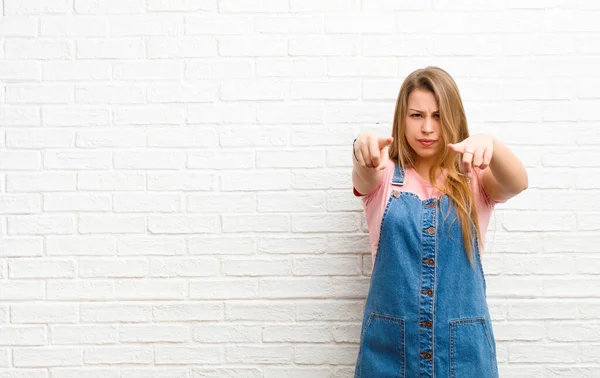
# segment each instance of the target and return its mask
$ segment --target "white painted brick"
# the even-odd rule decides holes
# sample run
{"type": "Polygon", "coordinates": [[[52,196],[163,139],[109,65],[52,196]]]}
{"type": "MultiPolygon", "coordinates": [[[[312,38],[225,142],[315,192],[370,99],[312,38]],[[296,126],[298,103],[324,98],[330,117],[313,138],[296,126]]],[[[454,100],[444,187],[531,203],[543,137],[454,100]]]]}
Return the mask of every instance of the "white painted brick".
{"type": "Polygon", "coordinates": [[[189,368],[186,367],[182,368],[159,368],[155,366],[145,369],[137,369],[125,368],[121,369],[121,374],[118,378],[189,378],[188,372],[189,368]]]}
{"type": "Polygon", "coordinates": [[[151,236],[123,236],[119,238],[117,248],[119,256],[164,256],[181,255],[185,253],[186,247],[186,242],[184,238],[175,236],[161,236],[153,235],[151,236]]]}
{"type": "Polygon", "coordinates": [[[127,323],[134,322],[149,322],[152,318],[152,305],[145,303],[81,303],[81,321],[85,323],[108,323],[123,322],[127,323]]]}
{"type": "Polygon", "coordinates": [[[129,14],[144,13],[146,9],[145,1],[141,0],[132,0],[124,3],[124,2],[117,0],[105,0],[101,1],[91,0],[73,0],[75,9],[76,12],[86,14],[90,13],[97,14],[129,14]]]}
{"type": "Polygon", "coordinates": [[[331,330],[329,326],[321,325],[312,326],[292,325],[275,325],[271,326],[265,326],[263,332],[264,342],[299,342],[297,343],[307,342],[322,343],[331,341],[331,330]]]}
{"type": "Polygon", "coordinates": [[[261,57],[268,56],[272,57],[279,56],[286,56],[288,52],[288,39],[280,36],[264,36],[248,37],[224,36],[217,38],[218,42],[219,55],[226,57],[261,57]]]}
{"type": "MultiPolygon", "coordinates": [[[[291,378],[300,378],[309,376],[315,378],[327,378],[332,376],[331,373],[330,368],[326,367],[306,367],[302,366],[288,367],[281,367],[273,366],[271,367],[267,365],[264,370],[264,378],[275,378],[284,376],[291,378]]],[[[335,375],[335,377],[351,376],[355,373],[351,371],[344,374],[335,375]]]]}
{"type": "Polygon", "coordinates": [[[303,33],[321,34],[324,30],[323,25],[323,17],[318,15],[300,16],[292,15],[294,16],[280,15],[273,16],[269,15],[267,16],[256,16],[254,19],[254,30],[261,33],[270,33],[274,34],[279,33],[292,33],[296,34],[303,33]]]}
{"type": "Polygon", "coordinates": [[[141,105],[140,106],[128,108],[118,108],[113,113],[113,117],[115,125],[144,125],[161,124],[165,125],[174,124],[179,124],[184,122],[184,111],[182,107],[173,105],[155,105],[151,106],[141,105]]]}
{"type": "Polygon", "coordinates": [[[355,127],[347,125],[334,126],[332,125],[326,128],[310,125],[302,125],[300,126],[293,126],[291,132],[291,144],[295,146],[308,146],[323,145],[327,146],[336,145],[347,145],[349,140],[352,140],[358,133],[355,127]]]}
{"type": "Polygon", "coordinates": [[[327,35],[325,36],[291,36],[289,42],[289,54],[292,56],[353,56],[358,54],[359,44],[357,37],[351,36],[331,36],[327,35]]]}
{"type": "Polygon", "coordinates": [[[227,123],[252,123],[256,121],[257,115],[256,105],[240,102],[241,103],[227,102],[207,105],[200,104],[190,105],[186,107],[186,118],[188,124],[196,124],[209,123],[213,124],[226,122],[227,123]]]}
{"type": "Polygon", "coordinates": [[[259,171],[254,171],[250,172],[246,171],[225,171],[220,174],[220,191],[251,191],[274,190],[285,190],[289,188],[290,176],[288,172],[280,171],[274,171],[263,170],[259,171]]]}
{"type": "Polygon", "coordinates": [[[26,347],[22,348],[14,348],[13,355],[13,363],[15,367],[42,367],[65,366],[77,366],[81,365],[83,352],[81,348],[75,347],[26,347]]]}
{"type": "MultiPolygon", "coordinates": [[[[152,191],[171,190],[194,191],[211,191],[214,189],[215,175],[210,173],[186,171],[147,173],[148,186],[148,190],[152,191]]],[[[188,202],[188,209],[189,207],[189,200],[188,202]]]]}
{"type": "Polygon", "coordinates": [[[122,279],[115,281],[115,293],[117,298],[122,299],[134,300],[145,299],[182,299],[186,297],[187,291],[187,286],[186,282],[180,280],[148,279],[122,279]]]}
{"type": "Polygon", "coordinates": [[[346,188],[351,190],[351,170],[346,169],[342,170],[335,170],[331,169],[325,170],[315,170],[293,170],[291,178],[291,187],[294,189],[342,189],[346,188]]]}
{"type": "Polygon", "coordinates": [[[239,364],[248,363],[270,363],[274,364],[291,363],[292,359],[296,352],[295,348],[291,345],[272,346],[268,345],[255,345],[249,346],[244,345],[240,346],[226,346],[224,352],[224,358],[226,362],[239,364]]]}
{"type": "Polygon", "coordinates": [[[332,295],[343,298],[354,297],[368,287],[368,281],[354,278],[350,279],[341,278],[339,279],[323,277],[325,278],[296,278],[292,279],[280,278],[264,278],[259,281],[258,290],[258,296],[268,298],[325,298],[330,295],[332,295]]]}
{"type": "Polygon", "coordinates": [[[193,337],[194,341],[204,344],[209,343],[260,343],[262,340],[262,331],[260,325],[227,325],[209,324],[195,326],[193,329],[193,337]]]}
{"type": "Polygon", "coordinates": [[[4,42],[4,57],[7,59],[29,59],[36,60],[69,59],[73,58],[73,50],[71,42],[67,41],[53,40],[30,40],[25,39],[21,40],[8,40],[4,42]]]}
{"type": "Polygon", "coordinates": [[[326,214],[314,215],[292,215],[291,224],[292,232],[355,232],[359,230],[360,224],[360,214],[326,214]]]}
{"type": "Polygon", "coordinates": [[[0,78],[4,81],[11,81],[15,80],[24,81],[37,81],[41,80],[42,67],[41,63],[27,60],[23,61],[16,61],[4,61],[0,62],[0,78]]]}
{"type": "Polygon", "coordinates": [[[4,0],[4,15],[23,14],[57,13],[69,13],[71,9],[69,0],[50,0],[46,1],[28,0],[4,0]]]}
{"type": "Polygon", "coordinates": [[[15,106],[3,106],[0,110],[0,125],[5,126],[39,126],[41,122],[40,119],[40,112],[39,108],[27,106],[23,107],[24,106],[13,107],[15,106]]]}
{"type": "Polygon", "coordinates": [[[147,89],[147,98],[149,103],[181,103],[204,102],[212,102],[217,99],[218,87],[216,83],[206,82],[195,82],[190,85],[186,84],[182,85],[172,84],[157,84],[149,85],[147,89]]]}
{"type": "Polygon", "coordinates": [[[153,352],[151,347],[147,346],[100,346],[98,347],[86,347],[83,351],[83,357],[84,363],[89,364],[148,364],[153,362],[153,352]]]}
{"type": "Polygon", "coordinates": [[[39,151],[15,150],[7,150],[0,152],[0,169],[7,170],[25,170],[40,169],[40,155],[39,151]]]}
{"type": "Polygon", "coordinates": [[[299,12],[320,12],[343,11],[354,11],[360,9],[360,3],[356,0],[334,0],[326,2],[325,3],[320,1],[314,0],[290,0],[290,12],[294,13],[299,12]]]}
{"type": "Polygon", "coordinates": [[[243,255],[254,254],[256,249],[254,237],[250,236],[236,236],[232,235],[225,239],[219,236],[189,236],[189,253],[192,255],[207,255],[205,254],[221,255],[226,254],[243,255]]]}
{"type": "Polygon", "coordinates": [[[190,60],[186,60],[185,64],[184,75],[186,79],[191,80],[216,79],[248,78],[253,76],[253,67],[252,63],[249,59],[241,60],[217,60],[203,59],[198,61],[190,60]]]}
{"type": "Polygon", "coordinates": [[[528,344],[520,343],[514,343],[510,345],[509,362],[514,363],[574,363],[579,360],[580,353],[577,344],[571,344],[561,345],[549,344],[546,342],[528,344]]]}
{"type": "Polygon", "coordinates": [[[80,131],[77,132],[76,139],[76,143],[77,147],[86,147],[90,148],[101,147],[141,147],[146,145],[146,134],[144,130],[136,129],[119,128],[119,130],[113,129],[100,129],[94,128],[80,131]]]}
{"type": "Polygon", "coordinates": [[[363,4],[363,9],[371,11],[373,10],[384,11],[395,11],[416,10],[431,9],[431,2],[398,2],[391,0],[369,0],[363,4]]]}
{"type": "Polygon", "coordinates": [[[175,61],[163,60],[133,61],[118,62],[113,65],[113,78],[119,80],[177,80],[182,76],[183,66],[181,62],[175,61]]]}
{"type": "Polygon", "coordinates": [[[6,95],[5,102],[11,104],[44,103],[48,104],[53,103],[72,103],[74,100],[74,87],[71,85],[47,84],[49,85],[29,84],[8,84],[5,88],[6,95]]]}
{"type": "Polygon", "coordinates": [[[319,212],[325,210],[325,199],[323,193],[302,193],[274,192],[266,192],[258,194],[256,205],[258,212],[319,212]]]}
{"type": "Polygon", "coordinates": [[[125,234],[130,233],[138,233],[146,231],[147,227],[146,217],[139,215],[121,215],[88,214],[79,216],[78,231],[85,234],[96,233],[121,233],[125,234]]]}
{"type": "Polygon", "coordinates": [[[218,5],[217,0],[147,0],[147,11],[201,11],[214,12],[218,11],[218,5]]]}
{"type": "Polygon", "coordinates": [[[188,212],[199,213],[234,213],[241,212],[246,213],[256,211],[256,195],[253,193],[245,193],[241,196],[236,193],[215,193],[211,194],[190,194],[186,199],[188,212]]]}
{"type": "MultiPolygon", "coordinates": [[[[178,15],[157,15],[145,14],[143,15],[112,16],[108,19],[109,31],[110,35],[116,37],[147,36],[170,36],[182,34],[183,28],[183,17],[178,15]]],[[[149,0],[148,5],[152,4],[152,0],[149,0]]]]}
{"type": "Polygon", "coordinates": [[[224,275],[231,276],[283,276],[291,274],[292,270],[291,260],[287,259],[275,259],[271,258],[267,259],[258,259],[254,258],[250,260],[238,259],[224,259],[222,263],[222,270],[224,275]]]}
{"type": "Polygon", "coordinates": [[[39,213],[41,209],[41,203],[39,195],[27,194],[16,194],[14,195],[0,195],[0,214],[22,214],[39,213]]]}
{"type": "Polygon", "coordinates": [[[353,323],[355,324],[333,325],[333,339],[337,342],[345,342],[352,343],[360,339],[361,325],[360,323],[353,323]]]}
{"type": "Polygon", "coordinates": [[[127,193],[125,194],[117,194],[113,195],[113,211],[118,213],[123,212],[133,212],[137,213],[152,212],[177,212],[182,210],[182,197],[178,194],[144,193],[127,193]]]}
{"type": "Polygon", "coordinates": [[[292,78],[305,77],[326,77],[326,61],[323,59],[318,57],[308,58],[296,58],[289,57],[285,58],[256,58],[256,68],[257,76],[262,77],[288,77],[292,78]]]}
{"type": "Polygon", "coordinates": [[[2,333],[0,336],[0,345],[19,346],[28,346],[45,345],[47,340],[46,335],[46,330],[44,326],[2,326],[2,333]]]}
{"type": "Polygon", "coordinates": [[[393,115],[393,110],[391,105],[370,103],[339,104],[331,105],[325,108],[325,123],[378,123],[391,122],[393,115]]]}
{"type": "Polygon", "coordinates": [[[297,276],[338,276],[359,275],[361,266],[359,257],[339,257],[331,257],[317,258],[313,257],[305,258],[295,258],[293,266],[293,274],[297,276]]]}
{"type": "Polygon", "coordinates": [[[18,130],[6,130],[6,146],[14,148],[33,148],[37,149],[42,148],[66,148],[74,145],[75,135],[73,131],[61,129],[22,129],[18,130]]]}
{"type": "Polygon", "coordinates": [[[36,37],[37,33],[37,21],[34,17],[26,16],[22,17],[20,16],[14,16],[10,17],[3,17],[0,23],[0,36],[7,37],[36,37]]]}
{"type": "Polygon", "coordinates": [[[59,234],[72,234],[75,232],[76,228],[75,220],[73,215],[20,215],[16,216],[9,216],[7,220],[8,232],[11,235],[36,235],[59,234]]]}
{"type": "Polygon", "coordinates": [[[9,261],[9,277],[14,279],[25,278],[70,278],[75,277],[76,271],[75,262],[70,260],[28,259],[15,259],[9,261]]]}
{"type": "Polygon", "coordinates": [[[185,161],[185,153],[178,151],[150,150],[145,149],[143,150],[122,151],[113,153],[114,167],[120,169],[179,169],[184,167],[185,161]]]}
{"type": "Polygon", "coordinates": [[[353,81],[336,81],[331,80],[322,82],[311,81],[295,82],[291,83],[290,97],[295,100],[331,99],[332,100],[357,100],[360,96],[361,91],[359,82],[353,81]]]}
{"type": "Polygon", "coordinates": [[[87,61],[56,61],[46,61],[42,62],[42,76],[45,81],[71,81],[84,80],[89,81],[108,80],[111,76],[111,66],[109,61],[95,61],[91,60],[87,61]]]}
{"type": "Polygon", "coordinates": [[[176,234],[199,233],[217,233],[221,228],[219,218],[215,216],[203,215],[183,215],[152,215],[148,216],[148,230],[154,234],[176,234]]]}
{"type": "Polygon", "coordinates": [[[146,42],[146,53],[148,58],[193,58],[212,57],[217,56],[217,40],[212,37],[179,37],[175,38],[167,37],[149,37],[146,42]]]}
{"type": "Polygon", "coordinates": [[[197,126],[199,127],[187,128],[171,128],[151,129],[148,133],[148,145],[152,147],[218,147],[218,136],[216,128],[211,126],[197,126]]]}
{"type": "Polygon", "coordinates": [[[94,84],[81,84],[75,86],[75,102],[82,104],[120,104],[145,103],[145,92],[143,86],[129,85],[116,85],[94,84]]]}
{"type": "Polygon", "coordinates": [[[242,35],[252,31],[252,18],[240,15],[228,15],[220,14],[217,16],[185,16],[185,34],[190,35],[242,35]]]}
{"type": "Polygon", "coordinates": [[[325,33],[348,33],[353,34],[360,33],[361,35],[366,34],[378,34],[393,33],[396,28],[394,14],[386,13],[380,13],[368,12],[370,13],[344,14],[337,14],[333,13],[325,15],[325,33]]]}
{"type": "Polygon", "coordinates": [[[283,215],[273,214],[265,215],[259,215],[249,214],[244,216],[236,215],[221,215],[223,232],[288,232],[290,227],[289,215],[283,215]]]}
{"type": "Polygon", "coordinates": [[[105,169],[111,167],[111,154],[107,151],[89,151],[67,150],[49,150],[44,152],[44,167],[48,169],[78,169],[82,170],[89,169],[105,169]]]}
{"type": "Polygon", "coordinates": [[[173,365],[182,364],[189,365],[193,364],[195,365],[216,364],[221,363],[223,354],[221,345],[216,347],[212,346],[194,345],[196,346],[156,346],[154,349],[154,362],[158,365],[173,365]]]}
{"type": "Polygon", "coordinates": [[[13,238],[4,236],[0,242],[0,256],[5,257],[26,257],[41,256],[43,249],[43,241],[41,237],[33,238],[21,238],[23,237],[13,238]]]}
{"type": "Polygon", "coordinates": [[[110,124],[110,114],[108,109],[95,108],[91,107],[78,106],[76,107],[72,107],[55,106],[42,108],[42,117],[44,126],[97,126],[95,125],[105,126],[110,124]]]}
{"type": "Polygon", "coordinates": [[[50,370],[52,378],[120,378],[119,370],[115,370],[110,368],[92,368],[86,367],[84,368],[51,368],[50,370]]]}
{"type": "Polygon", "coordinates": [[[146,187],[146,181],[144,173],[121,171],[103,171],[87,172],[83,171],[77,173],[77,186],[79,190],[112,191],[127,191],[144,190],[146,187]]]}
{"type": "Polygon", "coordinates": [[[321,124],[324,120],[324,116],[323,107],[319,105],[307,104],[298,103],[299,104],[288,104],[268,105],[258,104],[258,113],[257,117],[259,122],[269,124],[279,124],[283,123],[298,124],[321,124]]]}
{"type": "Polygon", "coordinates": [[[202,259],[198,258],[172,259],[150,259],[150,270],[149,275],[152,277],[194,277],[217,276],[219,272],[219,261],[215,259],[210,259],[206,258],[202,259]]]}
{"type": "Polygon", "coordinates": [[[303,254],[317,254],[324,253],[327,248],[327,239],[323,236],[316,235],[309,237],[303,237],[261,236],[258,240],[258,245],[257,249],[259,253],[288,254],[286,253],[303,254]]]}
{"type": "Polygon", "coordinates": [[[69,193],[51,193],[43,195],[44,207],[44,211],[49,212],[82,212],[105,211],[110,210],[110,198],[107,194],[69,193]]]}
{"type": "Polygon", "coordinates": [[[256,162],[257,168],[316,168],[324,166],[324,155],[322,150],[307,150],[303,151],[295,150],[286,150],[282,151],[276,150],[270,151],[257,151],[256,156],[256,162]]]}
{"type": "Polygon", "coordinates": [[[51,16],[44,16],[40,17],[40,30],[39,35],[42,37],[104,37],[108,35],[108,23],[105,17],[89,16],[60,16],[55,15],[51,16]]]}
{"type": "Polygon", "coordinates": [[[80,277],[89,278],[125,277],[143,277],[147,275],[149,271],[149,265],[147,260],[141,259],[113,259],[109,260],[103,259],[80,259],[78,262],[78,273],[80,277]]]}
{"type": "Polygon", "coordinates": [[[263,13],[268,12],[281,13],[285,13],[289,11],[289,5],[287,0],[260,0],[256,1],[251,4],[243,0],[219,0],[219,11],[228,13],[231,12],[237,13],[238,12],[256,12],[263,13]]]}
{"type": "Polygon", "coordinates": [[[224,316],[224,306],[222,302],[187,302],[154,305],[152,309],[152,319],[157,322],[178,322],[191,321],[195,322],[200,321],[211,321],[223,320],[224,316]]]}
{"type": "Polygon", "coordinates": [[[79,318],[79,304],[61,303],[16,303],[11,305],[10,309],[11,319],[11,323],[31,324],[76,323],[79,318]]]}
{"type": "MultiPolygon", "coordinates": [[[[261,319],[264,321],[293,321],[295,318],[295,308],[293,303],[280,301],[274,302],[246,301],[234,301],[236,302],[227,303],[225,310],[226,318],[229,320],[246,320],[261,319]]],[[[221,337],[224,335],[214,335],[212,337],[221,337]]]]}
{"type": "Polygon", "coordinates": [[[109,344],[117,342],[117,333],[118,331],[116,326],[94,325],[55,325],[50,327],[50,335],[51,343],[57,345],[100,344],[109,344]]]}
{"type": "Polygon", "coordinates": [[[191,336],[191,332],[190,327],[179,325],[124,325],[119,328],[119,341],[122,343],[147,343],[170,342],[184,342],[190,340],[191,336]]]}
{"type": "Polygon", "coordinates": [[[294,362],[297,364],[322,364],[326,363],[335,364],[352,364],[356,362],[356,356],[358,353],[358,346],[345,346],[341,347],[337,346],[317,346],[319,347],[299,345],[295,348],[294,355],[294,362]]]}
{"type": "Polygon", "coordinates": [[[289,97],[289,83],[276,80],[259,80],[247,81],[237,80],[223,83],[220,88],[220,98],[225,101],[248,100],[282,100],[289,97]]]}
{"type": "Polygon", "coordinates": [[[105,300],[114,298],[114,286],[113,282],[96,280],[83,281],[63,280],[48,280],[47,284],[46,295],[49,300],[105,300]]]}
{"type": "Polygon", "coordinates": [[[241,299],[256,298],[258,295],[258,283],[256,280],[245,277],[247,278],[210,280],[206,279],[189,283],[189,295],[190,299],[223,299],[227,298],[234,299],[241,299]]]}

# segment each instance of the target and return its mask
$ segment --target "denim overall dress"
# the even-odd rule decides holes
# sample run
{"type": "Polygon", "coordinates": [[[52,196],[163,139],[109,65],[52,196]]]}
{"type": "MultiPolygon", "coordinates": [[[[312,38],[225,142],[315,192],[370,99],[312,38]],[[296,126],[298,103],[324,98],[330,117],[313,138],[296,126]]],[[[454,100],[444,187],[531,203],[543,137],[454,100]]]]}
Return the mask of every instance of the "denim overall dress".
{"type": "Polygon", "coordinates": [[[404,182],[404,170],[396,163],[392,183],[392,190],[384,211],[378,245],[362,322],[359,351],[355,369],[355,378],[411,378],[416,377],[489,378],[498,377],[496,345],[486,298],[486,285],[477,242],[474,264],[469,263],[460,227],[460,221],[447,195],[422,201],[416,194],[397,190],[404,182]]]}

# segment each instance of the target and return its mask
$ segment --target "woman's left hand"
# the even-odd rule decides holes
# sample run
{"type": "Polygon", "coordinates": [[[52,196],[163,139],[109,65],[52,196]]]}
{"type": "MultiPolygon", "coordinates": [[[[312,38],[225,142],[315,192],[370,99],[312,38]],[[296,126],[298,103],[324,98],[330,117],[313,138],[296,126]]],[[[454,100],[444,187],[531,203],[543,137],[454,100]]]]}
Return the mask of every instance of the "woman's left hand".
{"type": "Polygon", "coordinates": [[[486,169],[489,165],[492,158],[494,147],[494,137],[487,134],[476,134],[456,144],[449,144],[448,148],[453,151],[462,154],[462,167],[465,174],[470,176],[472,171],[471,167],[476,167],[482,169],[486,169]]]}

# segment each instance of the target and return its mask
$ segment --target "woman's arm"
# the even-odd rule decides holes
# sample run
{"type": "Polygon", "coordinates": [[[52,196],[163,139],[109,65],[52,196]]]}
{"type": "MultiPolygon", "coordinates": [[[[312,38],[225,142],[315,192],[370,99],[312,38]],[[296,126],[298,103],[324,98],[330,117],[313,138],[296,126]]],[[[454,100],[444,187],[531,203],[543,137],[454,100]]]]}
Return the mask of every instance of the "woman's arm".
{"type": "Polygon", "coordinates": [[[477,134],[466,139],[459,143],[447,145],[453,151],[462,154],[462,167],[466,175],[470,175],[472,170],[471,167],[478,167],[484,169],[483,176],[483,186],[489,197],[493,200],[499,202],[503,202],[517,195],[528,187],[528,176],[526,171],[520,160],[503,144],[490,135],[486,134],[477,134]]]}
{"type": "Polygon", "coordinates": [[[510,149],[494,138],[493,143],[493,153],[488,169],[483,172],[483,185],[489,197],[493,200],[500,202],[508,200],[528,188],[528,175],[522,163],[510,149]]]}
{"type": "Polygon", "coordinates": [[[352,180],[354,188],[362,195],[368,194],[376,188],[383,177],[383,171],[388,159],[387,155],[388,151],[387,146],[392,143],[393,138],[381,138],[373,133],[360,133],[354,144],[354,149],[352,158],[353,162],[352,180]]]}

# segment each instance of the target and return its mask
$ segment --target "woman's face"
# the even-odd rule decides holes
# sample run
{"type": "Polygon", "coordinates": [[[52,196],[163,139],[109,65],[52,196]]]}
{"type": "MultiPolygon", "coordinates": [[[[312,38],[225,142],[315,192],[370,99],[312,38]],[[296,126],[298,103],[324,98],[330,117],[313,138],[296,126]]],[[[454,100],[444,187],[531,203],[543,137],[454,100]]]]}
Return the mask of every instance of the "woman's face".
{"type": "Polygon", "coordinates": [[[409,144],[419,157],[419,161],[428,160],[435,156],[441,148],[441,122],[437,103],[433,93],[429,91],[421,89],[415,89],[409,94],[406,118],[406,129],[405,136],[409,144]]]}

